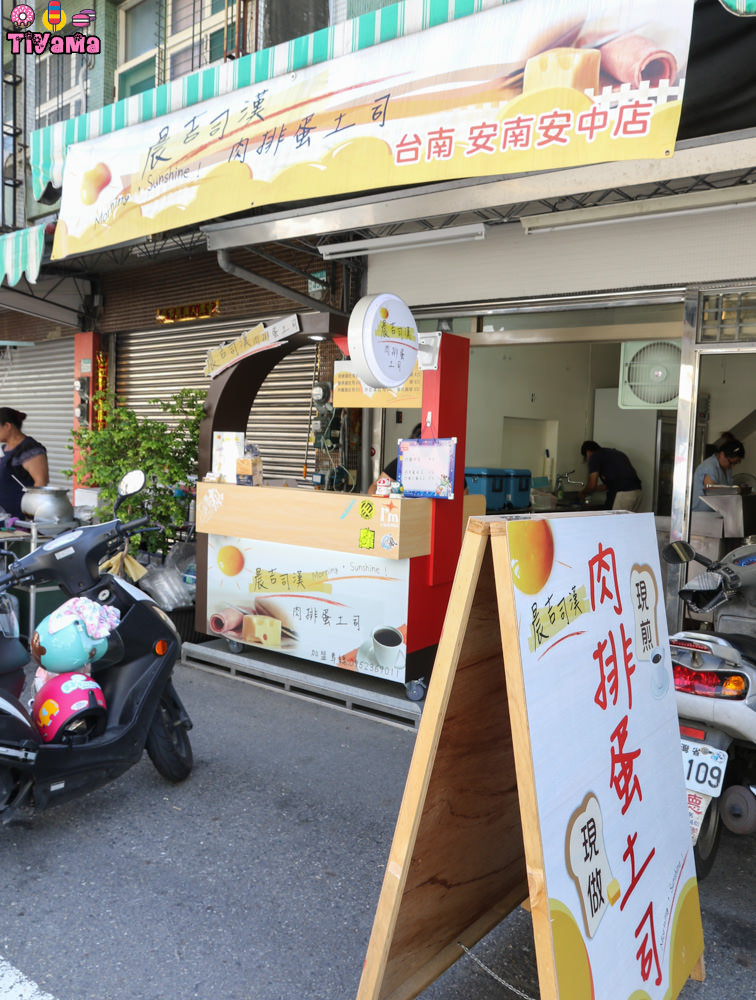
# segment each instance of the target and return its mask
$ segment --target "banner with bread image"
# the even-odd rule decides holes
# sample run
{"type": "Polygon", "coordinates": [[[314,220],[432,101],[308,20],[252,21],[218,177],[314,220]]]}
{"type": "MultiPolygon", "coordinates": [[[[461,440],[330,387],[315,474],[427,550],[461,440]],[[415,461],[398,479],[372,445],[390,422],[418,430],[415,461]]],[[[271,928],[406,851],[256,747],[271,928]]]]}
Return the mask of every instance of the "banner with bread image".
{"type": "Polygon", "coordinates": [[[457,179],[542,171],[593,163],[668,157],[675,148],[692,22],[693,0],[516,0],[465,16],[214,96],[195,105],[68,146],[52,258],[59,259],[265,205],[457,179]]]}
{"type": "Polygon", "coordinates": [[[403,682],[406,653],[406,629],[409,583],[409,560],[387,560],[368,555],[359,556],[269,542],[208,535],[207,633],[248,646],[297,656],[326,665],[357,671],[403,682]]]}

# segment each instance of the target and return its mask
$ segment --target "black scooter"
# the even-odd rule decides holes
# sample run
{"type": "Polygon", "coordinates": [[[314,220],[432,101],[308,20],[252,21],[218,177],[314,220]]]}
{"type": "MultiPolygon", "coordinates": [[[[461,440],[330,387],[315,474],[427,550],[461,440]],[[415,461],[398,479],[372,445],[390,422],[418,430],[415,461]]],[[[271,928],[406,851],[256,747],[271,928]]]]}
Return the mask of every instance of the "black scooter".
{"type": "MultiPolygon", "coordinates": [[[[0,604],[12,585],[54,583],[69,597],[85,597],[101,605],[119,609],[121,619],[116,629],[123,654],[119,662],[92,663],[92,676],[104,694],[107,714],[102,733],[74,728],[53,743],[47,742],[20,699],[26,681],[24,667],[31,659],[19,637],[8,627],[0,638],[0,820],[9,823],[24,805],[39,810],[84,794],[113,780],[139,761],[145,748],[158,772],[172,782],[185,780],[194,764],[187,731],[193,726],[172,684],[172,672],[182,642],[171,620],[145,593],[123,579],[99,572],[99,563],[119,549],[128,537],[146,528],[148,517],[124,523],[115,517],[121,501],[143,489],[145,476],[139,471],[127,474],[120,482],[113,521],[77,527],[60,534],[13,562],[5,574],[0,575],[0,604]]],[[[0,613],[0,623],[14,617],[0,613]]]]}

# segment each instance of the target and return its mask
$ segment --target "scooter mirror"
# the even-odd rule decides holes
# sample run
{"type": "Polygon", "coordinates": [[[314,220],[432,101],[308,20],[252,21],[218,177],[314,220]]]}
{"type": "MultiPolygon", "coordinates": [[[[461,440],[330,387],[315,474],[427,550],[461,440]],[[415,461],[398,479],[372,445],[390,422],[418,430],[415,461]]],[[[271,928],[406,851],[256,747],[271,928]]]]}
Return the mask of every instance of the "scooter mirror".
{"type": "Polygon", "coordinates": [[[133,470],[123,476],[118,485],[118,495],[113,508],[114,517],[117,512],[121,504],[127,497],[132,496],[140,492],[144,487],[146,480],[145,473],[141,470],[133,470]]]}
{"type": "Polygon", "coordinates": [[[118,487],[118,496],[124,498],[138,494],[144,487],[146,479],[144,472],[141,470],[134,470],[124,475],[120,481],[118,487]]]}
{"type": "Polygon", "coordinates": [[[672,564],[679,564],[686,563],[695,559],[696,555],[695,550],[686,542],[679,540],[668,544],[662,549],[662,556],[665,562],[672,564]]]}

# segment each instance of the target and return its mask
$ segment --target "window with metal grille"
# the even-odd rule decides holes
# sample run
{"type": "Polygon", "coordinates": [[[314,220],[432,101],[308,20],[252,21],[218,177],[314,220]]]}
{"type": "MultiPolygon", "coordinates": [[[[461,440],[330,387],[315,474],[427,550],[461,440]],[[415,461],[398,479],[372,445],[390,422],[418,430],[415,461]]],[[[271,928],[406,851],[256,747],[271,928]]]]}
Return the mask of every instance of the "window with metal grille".
{"type": "MultiPolygon", "coordinates": [[[[134,4],[127,1],[119,9],[119,66],[116,72],[116,83],[118,100],[152,88],[162,82],[178,79],[225,56],[224,35],[226,18],[235,6],[223,0],[171,0],[167,6],[156,0],[144,0],[134,4]]],[[[227,29],[230,43],[234,39],[234,27],[232,22],[227,29]]]]}
{"type": "Polygon", "coordinates": [[[224,57],[226,49],[233,48],[235,40],[235,25],[233,21],[228,24],[228,29],[222,28],[211,33],[208,40],[208,62],[213,63],[220,60],[224,57]]]}
{"type": "Polygon", "coordinates": [[[172,53],[170,57],[170,78],[175,79],[186,74],[191,72],[200,66],[201,52],[201,46],[199,40],[192,45],[188,45],[183,48],[172,53]]]}
{"type": "Polygon", "coordinates": [[[347,0],[346,5],[347,14],[346,15],[348,19],[354,18],[366,13],[375,11],[396,2],[396,0],[347,0]]]}
{"type": "Polygon", "coordinates": [[[123,11],[123,61],[129,62],[155,48],[159,41],[158,32],[158,0],[142,0],[138,3],[127,7],[123,11]]]}
{"type": "Polygon", "coordinates": [[[697,343],[731,343],[756,341],[756,288],[738,289],[703,296],[697,339],[697,343]]]}

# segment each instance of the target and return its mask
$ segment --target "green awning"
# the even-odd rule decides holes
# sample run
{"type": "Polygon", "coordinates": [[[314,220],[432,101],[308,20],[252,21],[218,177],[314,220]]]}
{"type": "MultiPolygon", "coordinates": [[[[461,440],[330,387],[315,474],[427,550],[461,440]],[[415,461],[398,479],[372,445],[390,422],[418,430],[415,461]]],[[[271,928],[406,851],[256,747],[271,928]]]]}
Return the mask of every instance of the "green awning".
{"type": "Polygon", "coordinates": [[[8,286],[15,286],[24,274],[30,283],[35,283],[38,277],[44,248],[45,223],[0,235],[0,250],[3,272],[2,278],[8,286]]]}
{"type": "Polygon", "coordinates": [[[51,202],[62,187],[64,165],[68,148],[73,144],[138,124],[242,87],[248,86],[387,41],[415,33],[514,0],[401,0],[394,4],[279,45],[226,62],[213,65],[172,82],[99,109],[33,132],[30,136],[32,188],[35,199],[51,202]]]}

